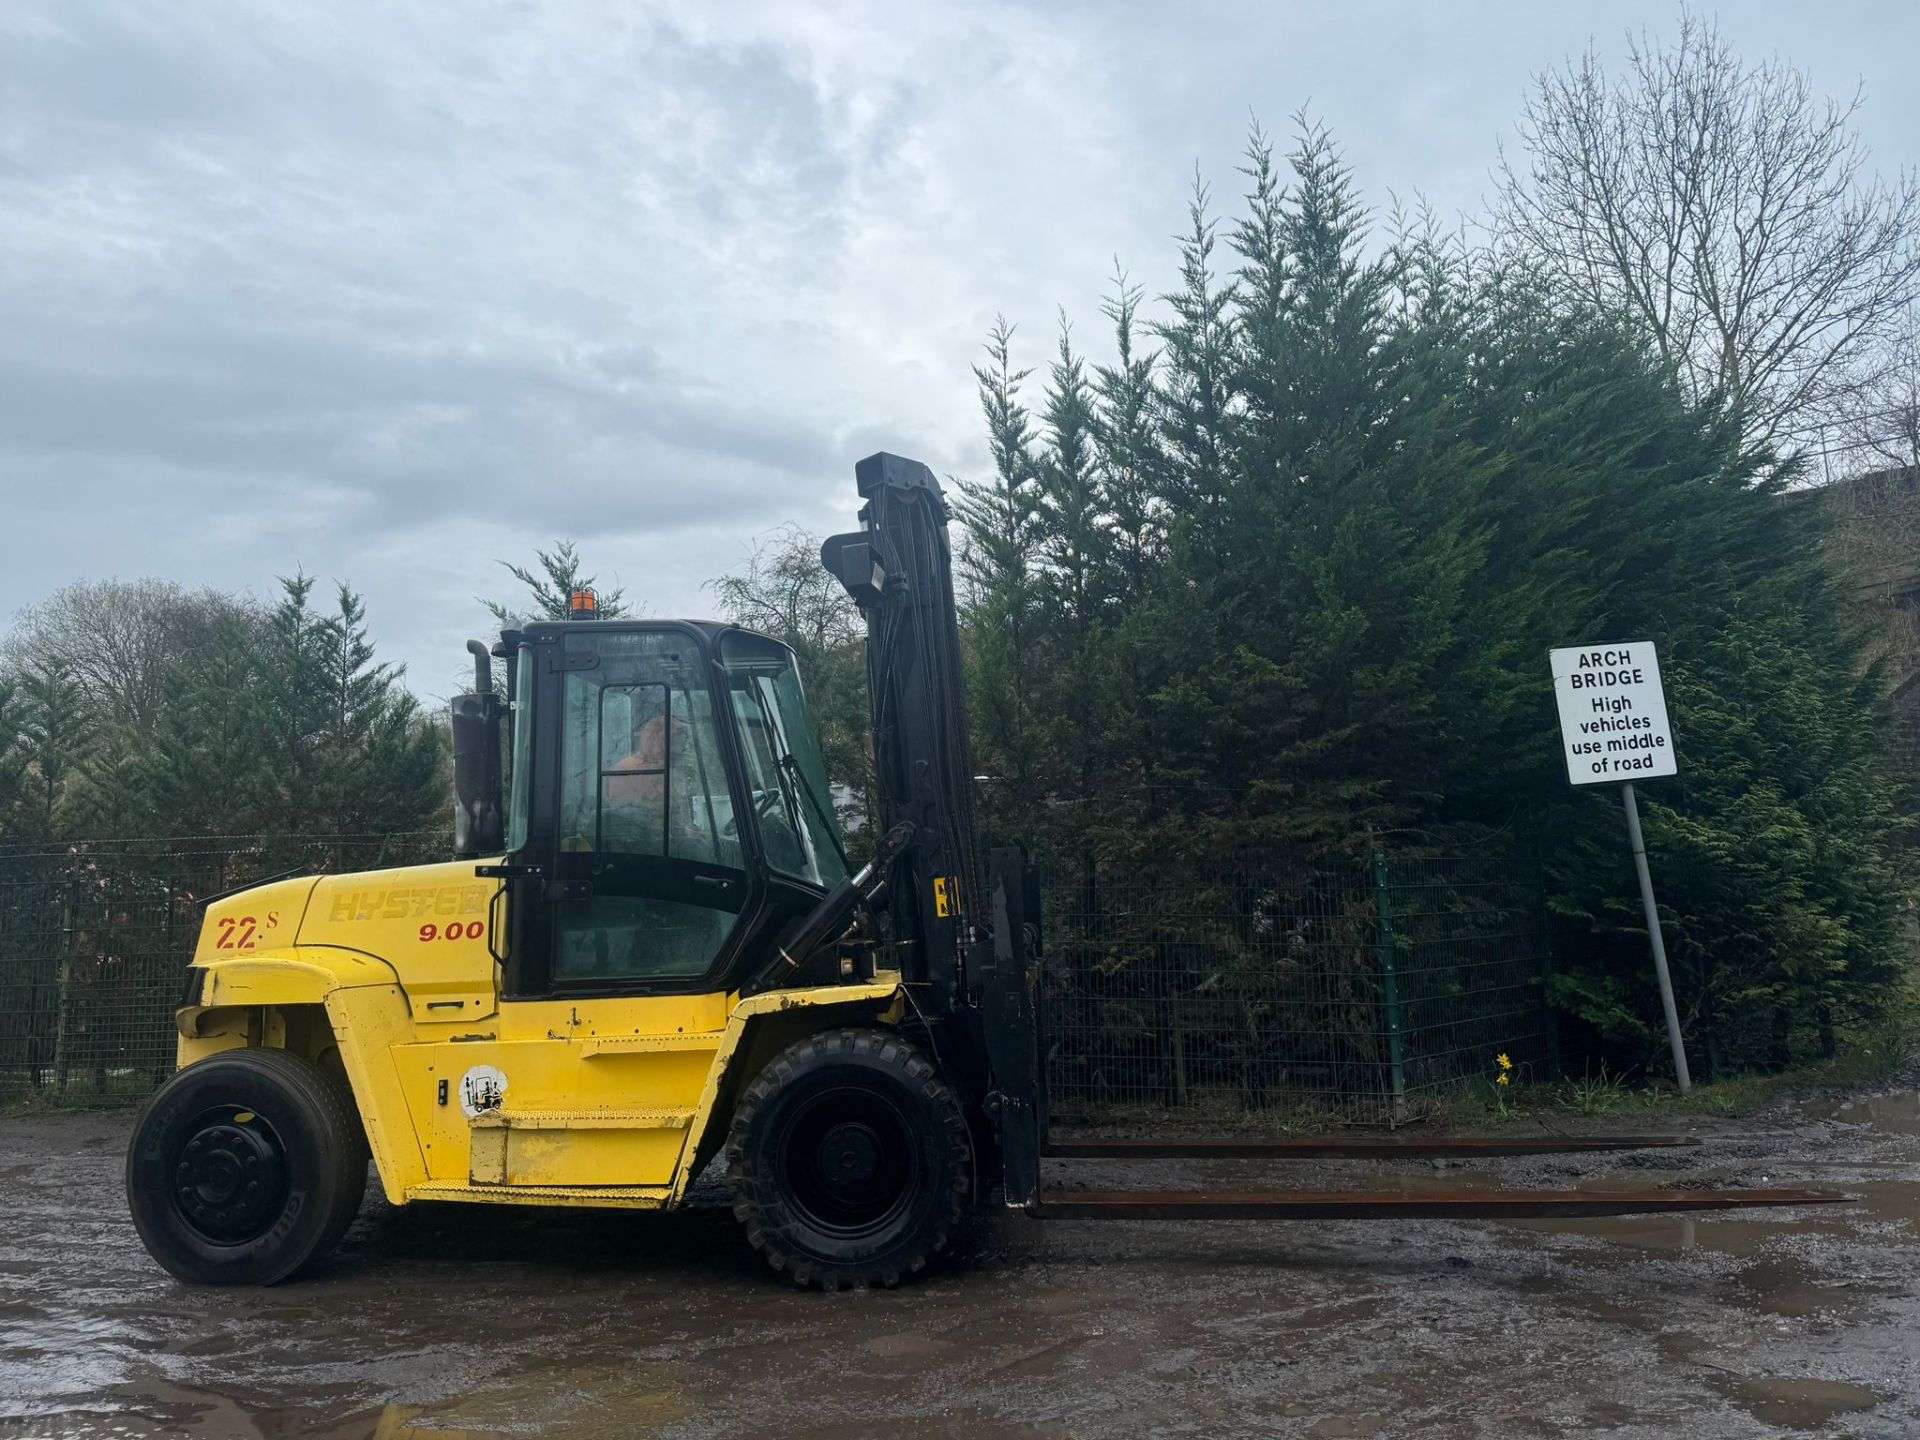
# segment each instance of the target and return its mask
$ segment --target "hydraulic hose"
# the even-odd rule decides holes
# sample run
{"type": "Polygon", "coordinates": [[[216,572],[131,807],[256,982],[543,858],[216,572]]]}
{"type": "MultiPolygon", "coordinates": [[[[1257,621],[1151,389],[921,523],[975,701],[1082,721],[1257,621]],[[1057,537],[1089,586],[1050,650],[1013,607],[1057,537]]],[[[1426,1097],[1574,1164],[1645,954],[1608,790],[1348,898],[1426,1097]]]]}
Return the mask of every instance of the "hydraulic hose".
{"type": "Polygon", "coordinates": [[[754,989],[768,988],[783,982],[822,946],[840,934],[872,884],[884,885],[887,866],[914,838],[914,826],[904,822],[890,829],[872,858],[856,872],[842,880],[817,903],[754,978],[754,989]]]}

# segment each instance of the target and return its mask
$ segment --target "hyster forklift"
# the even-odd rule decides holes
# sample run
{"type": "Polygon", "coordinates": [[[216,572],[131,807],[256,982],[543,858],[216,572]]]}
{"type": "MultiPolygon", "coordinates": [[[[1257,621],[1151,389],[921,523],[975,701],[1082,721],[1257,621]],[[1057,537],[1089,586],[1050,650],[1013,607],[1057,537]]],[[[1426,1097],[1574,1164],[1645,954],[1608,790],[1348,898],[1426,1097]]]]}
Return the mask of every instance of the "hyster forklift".
{"type": "Polygon", "coordinates": [[[174,1275],[194,1282],[271,1284],[300,1272],[337,1242],[361,1204],[370,1159],[388,1200],[673,1209],[722,1150],[734,1213],[768,1264],[805,1286],[891,1286],[935,1260],[969,1212],[997,1205],[1040,1218],[1451,1217],[1615,1214],[1833,1202],[1842,1196],[1805,1190],[1488,1192],[1104,1191],[1044,1187],[1043,1160],[1484,1156],[1695,1143],[1665,1136],[1404,1139],[1404,1135],[1175,1142],[1059,1139],[1049,1135],[1039,986],[1040,912],[1033,870],[1016,850],[979,856],[944,499],[927,466],[882,453],[856,466],[862,529],[827,540],[821,558],[864,614],[880,813],[860,829],[862,855],[848,858],[792,651],[769,637],[720,623],[597,619],[584,591],[570,620],[508,629],[492,647],[474,640],[475,692],[454,699],[455,842],[450,863],[276,880],[210,899],[176,1014],[179,1067],[139,1116],[125,1169],[132,1216],[148,1251],[174,1275]]]}

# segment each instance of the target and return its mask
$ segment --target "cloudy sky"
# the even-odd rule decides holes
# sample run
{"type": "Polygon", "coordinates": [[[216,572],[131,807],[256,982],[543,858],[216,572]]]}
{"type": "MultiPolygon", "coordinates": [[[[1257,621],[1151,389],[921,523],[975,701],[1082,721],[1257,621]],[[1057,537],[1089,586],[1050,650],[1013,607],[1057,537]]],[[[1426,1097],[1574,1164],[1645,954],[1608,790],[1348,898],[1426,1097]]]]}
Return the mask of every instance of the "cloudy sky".
{"type": "MultiPolygon", "coordinates": [[[[1082,4],[492,3],[397,5],[385,0],[5,0],[0,19],[0,620],[71,579],[144,575],[258,592],[295,568],[363,590],[381,646],[433,694],[462,672],[461,640],[485,627],[475,596],[506,594],[496,562],[565,535],[656,615],[707,611],[702,582],[736,564],[753,536],[790,519],[822,532],[851,522],[853,460],[886,447],[966,477],[985,465],[968,368],[996,311],[1020,323],[1029,360],[1043,359],[1058,305],[1097,349],[1099,296],[1116,255],[1150,288],[1163,288],[1195,163],[1229,201],[1248,115],[1281,129],[1304,104],[1334,127],[1373,203],[1422,192],[1446,215],[1477,210],[1532,73],[1595,41],[1617,61],[1627,25],[1673,31],[1671,4],[1405,3],[1082,4]]],[[[1726,6],[1720,24],[1746,55],[1789,57],[1830,92],[1868,91],[1862,128],[1883,170],[1920,162],[1920,100],[1906,81],[1920,44],[1920,6],[1785,1],[1726,6]]]]}

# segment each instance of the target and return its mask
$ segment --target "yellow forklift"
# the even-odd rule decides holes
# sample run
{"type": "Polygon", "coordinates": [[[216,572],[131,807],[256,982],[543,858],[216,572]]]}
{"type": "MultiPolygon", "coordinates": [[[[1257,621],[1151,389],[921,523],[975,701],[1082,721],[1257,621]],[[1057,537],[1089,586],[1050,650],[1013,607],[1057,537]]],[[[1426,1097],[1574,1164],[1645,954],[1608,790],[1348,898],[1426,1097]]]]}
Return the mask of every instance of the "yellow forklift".
{"type": "Polygon", "coordinates": [[[847,856],[793,654],[776,640],[725,623],[596,619],[590,594],[577,595],[572,620],[508,629],[492,647],[474,640],[475,692],[454,699],[455,840],[451,862],[352,874],[285,877],[211,899],[177,1008],[178,1068],[138,1117],[125,1167],[138,1234],[159,1264],[188,1282],[273,1284],[301,1272],[337,1242],[361,1204],[370,1159],[387,1200],[672,1209],[722,1150],[735,1215],[770,1266],[806,1286],[891,1286],[935,1260],[969,1212],[992,1206],[1047,1217],[1181,1218],[1592,1215],[1833,1202],[1842,1196],[1806,1190],[1538,1192],[1063,1190],[1042,1184],[1045,1160],[1471,1156],[1694,1143],[1668,1136],[1120,1141],[1056,1140],[1047,1124],[1035,874],[1017,851],[978,854],[945,502],[927,466],[883,453],[857,464],[862,528],[827,540],[821,559],[864,612],[880,808],[861,856],[847,856]]]}

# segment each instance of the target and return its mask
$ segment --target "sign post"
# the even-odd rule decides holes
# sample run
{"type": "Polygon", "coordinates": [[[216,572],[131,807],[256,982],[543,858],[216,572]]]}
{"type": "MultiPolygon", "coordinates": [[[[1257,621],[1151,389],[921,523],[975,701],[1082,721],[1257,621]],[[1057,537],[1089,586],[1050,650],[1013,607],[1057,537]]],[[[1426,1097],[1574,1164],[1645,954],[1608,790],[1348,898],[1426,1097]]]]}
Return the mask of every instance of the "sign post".
{"type": "Polygon", "coordinates": [[[1650,640],[1606,645],[1557,648],[1550,653],[1564,757],[1571,785],[1620,784],[1624,809],[1679,1090],[1688,1093],[1691,1082],[1634,789],[1634,780],[1677,774],[1677,764],[1655,648],[1650,640]]]}

